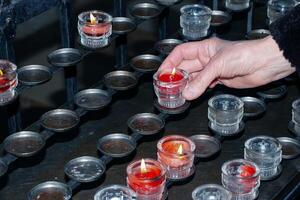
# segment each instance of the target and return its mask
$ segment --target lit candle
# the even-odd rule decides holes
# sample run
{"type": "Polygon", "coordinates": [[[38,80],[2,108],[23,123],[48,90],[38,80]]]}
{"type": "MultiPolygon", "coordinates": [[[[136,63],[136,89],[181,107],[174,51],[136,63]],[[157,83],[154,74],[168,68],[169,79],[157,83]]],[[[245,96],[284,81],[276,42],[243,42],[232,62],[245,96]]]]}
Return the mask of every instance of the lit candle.
{"type": "Polygon", "coordinates": [[[161,200],[165,185],[166,180],[165,171],[164,167],[158,162],[154,160],[150,159],[141,159],[143,160],[136,161],[128,165],[127,170],[127,183],[130,188],[137,194],[137,199],[142,200],[161,200]]]}
{"type": "Polygon", "coordinates": [[[193,165],[194,158],[195,144],[189,139],[185,137],[177,135],[170,135],[172,136],[167,136],[161,139],[157,144],[158,152],[157,151],[158,161],[160,162],[166,167],[167,171],[167,177],[173,179],[180,179],[188,177],[190,175],[193,165]]]}
{"type": "Polygon", "coordinates": [[[185,99],[182,96],[182,92],[186,85],[188,81],[188,73],[183,70],[182,70],[174,68],[173,69],[169,69],[161,71],[158,71],[158,72],[154,74],[154,86],[155,92],[158,98],[158,103],[162,106],[166,107],[167,108],[176,108],[181,106],[185,103],[185,99]]]}
{"type": "MultiPolygon", "coordinates": [[[[16,87],[18,82],[17,77],[16,69],[17,67],[13,64],[5,60],[0,60],[0,93],[3,93],[7,91],[16,87]]],[[[1,96],[0,98],[0,103],[1,101],[1,96]]]]}
{"type": "Polygon", "coordinates": [[[87,22],[85,26],[83,26],[83,29],[82,29],[84,33],[90,36],[94,36],[99,37],[106,34],[110,30],[111,26],[111,23],[104,23],[99,20],[94,16],[92,12],[90,12],[89,16],[90,14],[89,20],[87,20],[87,22]]]}

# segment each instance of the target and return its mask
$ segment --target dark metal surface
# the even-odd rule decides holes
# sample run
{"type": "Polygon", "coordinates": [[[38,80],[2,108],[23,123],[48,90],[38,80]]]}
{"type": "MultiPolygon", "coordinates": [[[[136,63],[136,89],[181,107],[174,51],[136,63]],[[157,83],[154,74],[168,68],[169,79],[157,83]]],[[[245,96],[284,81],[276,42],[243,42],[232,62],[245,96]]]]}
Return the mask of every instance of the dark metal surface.
{"type": "Polygon", "coordinates": [[[18,79],[22,84],[29,85],[35,85],[40,84],[46,82],[51,79],[52,75],[50,68],[42,65],[28,65],[23,67],[18,70],[18,79]]]}

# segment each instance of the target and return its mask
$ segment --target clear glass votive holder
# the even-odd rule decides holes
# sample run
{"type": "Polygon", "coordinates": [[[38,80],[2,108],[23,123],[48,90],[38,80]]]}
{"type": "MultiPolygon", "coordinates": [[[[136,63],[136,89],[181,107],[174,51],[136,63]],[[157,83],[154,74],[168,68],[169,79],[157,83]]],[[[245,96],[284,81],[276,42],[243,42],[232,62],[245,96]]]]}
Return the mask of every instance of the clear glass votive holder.
{"type": "Polygon", "coordinates": [[[270,0],[268,1],[267,10],[267,15],[269,20],[269,24],[273,23],[275,21],[279,18],[286,14],[288,12],[295,7],[298,3],[296,0],[270,0]]]}
{"type": "Polygon", "coordinates": [[[166,182],[166,171],[162,164],[155,160],[151,159],[147,159],[143,160],[134,161],[127,166],[127,183],[128,187],[132,189],[136,194],[137,200],[161,200],[163,196],[164,191],[166,182]]]}
{"type": "Polygon", "coordinates": [[[210,25],[212,12],[210,8],[203,5],[197,4],[190,4],[192,5],[187,5],[182,7],[180,10],[181,14],[180,19],[180,25],[182,29],[182,33],[185,38],[189,40],[195,40],[203,38],[207,36],[208,34],[209,29],[210,25]]]}
{"type": "Polygon", "coordinates": [[[236,96],[224,94],[225,95],[218,95],[211,98],[208,103],[208,118],[210,122],[210,125],[211,129],[218,133],[222,135],[231,135],[235,133],[239,130],[239,127],[243,117],[244,109],[244,104],[242,100],[236,96]]]}
{"type": "Polygon", "coordinates": [[[158,161],[166,168],[167,172],[167,178],[172,179],[183,179],[191,175],[193,169],[194,163],[194,158],[195,144],[189,138],[177,135],[169,135],[171,136],[166,136],[159,140],[157,144],[157,151],[158,161]]]}
{"type": "Polygon", "coordinates": [[[154,74],[153,79],[154,89],[155,93],[158,98],[158,103],[162,106],[168,108],[177,108],[185,104],[185,100],[182,95],[182,92],[186,85],[187,85],[189,76],[187,72],[183,70],[177,69],[175,75],[172,71],[172,69],[164,69],[166,70],[159,71],[154,74]]]}
{"type": "Polygon", "coordinates": [[[109,38],[112,33],[112,16],[104,12],[96,10],[92,10],[94,11],[89,11],[79,14],[78,19],[78,30],[80,37],[81,44],[86,47],[91,48],[100,48],[108,45],[109,41],[109,38]]]}
{"type": "Polygon", "coordinates": [[[134,191],[127,187],[122,185],[110,185],[99,189],[94,196],[94,200],[134,200],[136,199],[136,195],[134,191]]]}
{"type": "Polygon", "coordinates": [[[225,3],[225,7],[231,10],[236,11],[241,11],[249,8],[250,4],[250,0],[226,0],[225,3]]]}
{"type": "Polygon", "coordinates": [[[193,190],[192,195],[193,200],[231,200],[232,196],[231,192],[230,192],[223,187],[219,185],[215,184],[204,184],[206,185],[202,185],[193,190]]]}
{"type": "Polygon", "coordinates": [[[266,180],[270,178],[275,176],[277,173],[279,164],[281,163],[282,157],[282,147],[278,140],[274,138],[267,136],[259,136],[248,139],[245,143],[244,148],[244,159],[251,161],[257,164],[260,169],[260,174],[261,180],[266,180]]]}
{"type": "Polygon", "coordinates": [[[165,6],[169,6],[174,4],[180,1],[181,0],[155,0],[160,4],[165,6]]]}
{"type": "Polygon", "coordinates": [[[260,185],[260,170],[258,166],[253,162],[242,159],[237,159],[226,162],[222,166],[222,183],[224,187],[232,193],[232,200],[254,200],[258,195],[258,189],[260,185]]]}
{"type": "Polygon", "coordinates": [[[18,83],[17,66],[7,60],[0,60],[0,105],[2,105],[6,104],[11,101],[15,98],[16,93],[15,89],[18,83]]]}
{"type": "Polygon", "coordinates": [[[292,123],[293,121],[295,131],[300,134],[300,99],[298,99],[294,101],[292,105],[292,123]]]}

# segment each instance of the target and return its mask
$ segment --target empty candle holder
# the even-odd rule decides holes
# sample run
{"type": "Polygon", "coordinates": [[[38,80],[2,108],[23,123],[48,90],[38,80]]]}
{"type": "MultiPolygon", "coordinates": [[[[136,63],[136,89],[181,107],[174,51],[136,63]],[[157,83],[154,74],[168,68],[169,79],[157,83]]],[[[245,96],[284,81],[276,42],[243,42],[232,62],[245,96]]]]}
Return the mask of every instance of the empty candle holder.
{"type": "Polygon", "coordinates": [[[295,0],[270,0],[268,1],[267,10],[267,15],[269,20],[269,24],[273,23],[275,21],[279,18],[283,16],[299,3],[295,0]]]}
{"type": "Polygon", "coordinates": [[[293,129],[295,133],[299,133],[300,135],[300,99],[298,99],[294,101],[292,105],[292,119],[293,129]]]}
{"type": "Polygon", "coordinates": [[[138,200],[160,200],[162,199],[165,186],[166,182],[166,171],[162,164],[155,160],[151,159],[143,159],[141,160],[135,161],[128,165],[127,170],[127,184],[136,194],[138,200]]]}
{"type": "Polygon", "coordinates": [[[250,0],[226,0],[225,3],[225,7],[229,9],[229,10],[236,11],[242,11],[249,8],[250,4],[250,0]]]}
{"type": "Polygon", "coordinates": [[[269,180],[275,176],[276,176],[278,172],[278,168],[282,159],[282,149],[281,145],[277,139],[271,137],[265,136],[258,136],[249,139],[245,142],[244,155],[245,159],[256,163],[260,169],[260,174],[261,180],[269,180]]]}
{"type": "Polygon", "coordinates": [[[16,70],[17,70],[17,66],[7,60],[0,60],[0,105],[4,105],[12,101],[16,97],[16,93],[15,89],[18,83],[18,76],[16,70]]]}
{"type": "Polygon", "coordinates": [[[109,38],[112,33],[112,16],[104,12],[96,10],[92,10],[94,11],[89,11],[81,13],[78,17],[78,29],[80,37],[81,44],[86,47],[91,48],[100,48],[108,45],[109,42],[109,38]]]}
{"type": "Polygon", "coordinates": [[[167,172],[167,176],[169,179],[178,180],[186,178],[192,175],[194,171],[194,158],[195,144],[188,138],[182,136],[176,135],[170,135],[172,136],[167,136],[158,141],[157,147],[157,151],[158,161],[166,168],[167,172]]]}
{"type": "Polygon", "coordinates": [[[225,95],[218,95],[210,99],[208,103],[209,107],[208,108],[208,117],[210,122],[210,128],[214,131],[220,134],[225,136],[232,135],[238,132],[243,117],[244,111],[244,104],[242,100],[236,96],[224,94],[225,95]]]}
{"type": "Polygon", "coordinates": [[[189,76],[187,72],[183,70],[172,68],[174,69],[168,69],[155,73],[153,77],[154,81],[154,83],[153,81],[155,93],[157,96],[159,105],[160,105],[167,108],[177,108],[185,104],[185,99],[183,98],[182,93],[183,90],[187,84],[189,76]]]}
{"type": "Polygon", "coordinates": [[[134,200],[136,199],[136,195],[134,192],[134,191],[127,187],[122,185],[110,185],[99,189],[94,196],[94,200],[134,200]]]}
{"type": "Polygon", "coordinates": [[[227,162],[222,165],[222,183],[224,187],[232,193],[232,200],[253,200],[257,198],[258,194],[258,189],[260,185],[260,170],[258,166],[253,162],[242,159],[232,160],[227,162]]]}
{"type": "Polygon", "coordinates": [[[181,14],[180,19],[180,25],[182,29],[182,33],[185,38],[189,40],[195,40],[203,38],[207,36],[208,34],[209,29],[211,21],[211,17],[212,13],[211,9],[203,5],[195,4],[191,4],[193,5],[189,5],[183,6],[180,10],[181,14]]]}
{"type": "Polygon", "coordinates": [[[232,196],[231,192],[230,192],[223,187],[219,185],[215,184],[207,184],[200,186],[193,190],[192,195],[193,200],[231,200],[232,196]]]}

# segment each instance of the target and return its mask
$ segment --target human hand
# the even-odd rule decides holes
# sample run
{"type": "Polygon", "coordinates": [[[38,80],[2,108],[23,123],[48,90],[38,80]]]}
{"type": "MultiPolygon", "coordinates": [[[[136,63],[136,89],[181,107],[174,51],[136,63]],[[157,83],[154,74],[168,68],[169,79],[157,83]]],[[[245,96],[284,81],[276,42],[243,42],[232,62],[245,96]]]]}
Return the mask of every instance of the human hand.
{"type": "Polygon", "coordinates": [[[251,88],[260,86],[285,77],[291,74],[295,71],[288,60],[286,60],[278,46],[271,36],[260,40],[231,42],[215,38],[197,42],[186,43],[176,47],[166,59],[161,66],[159,70],[162,70],[168,68],[179,68],[187,71],[190,75],[191,79],[183,92],[183,96],[188,100],[192,100],[198,97],[209,87],[213,87],[217,84],[223,84],[229,87],[236,88],[251,88]]]}

